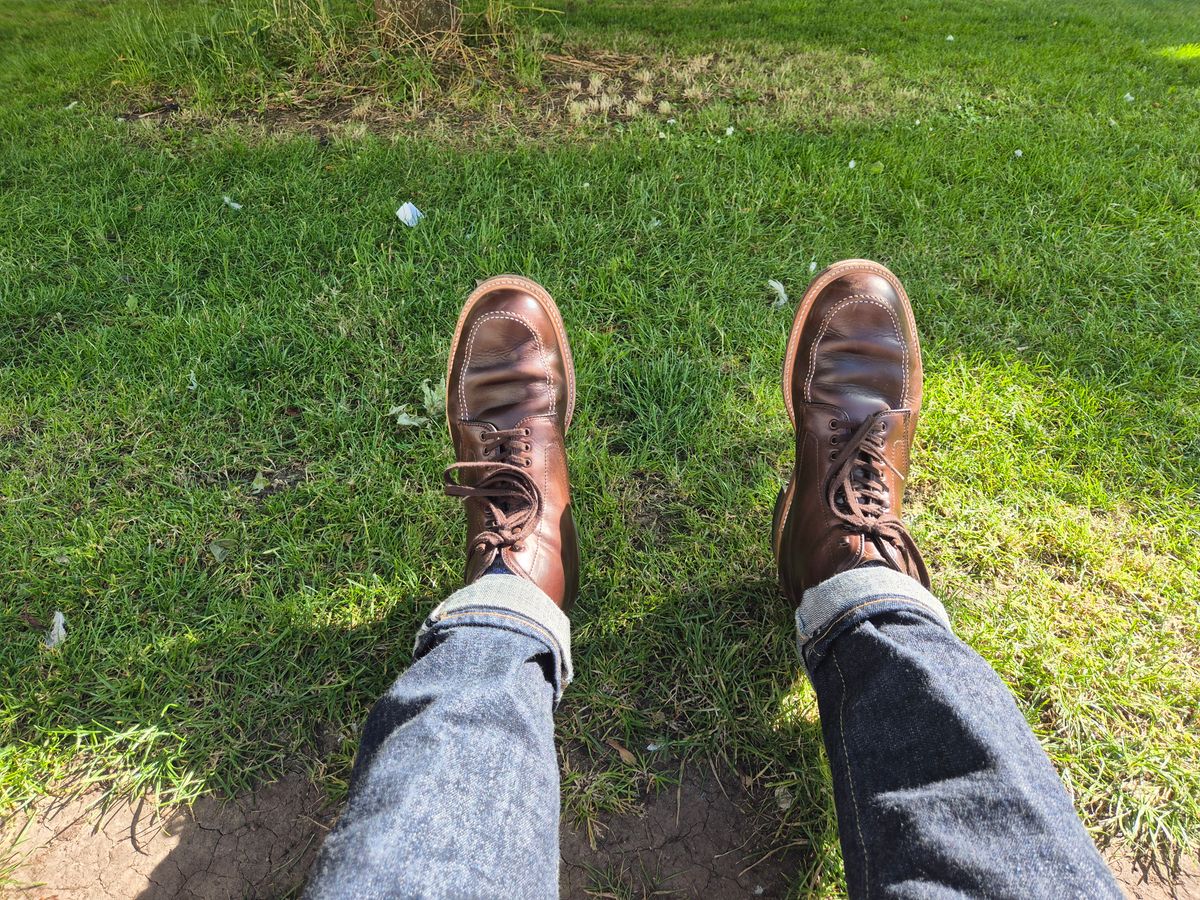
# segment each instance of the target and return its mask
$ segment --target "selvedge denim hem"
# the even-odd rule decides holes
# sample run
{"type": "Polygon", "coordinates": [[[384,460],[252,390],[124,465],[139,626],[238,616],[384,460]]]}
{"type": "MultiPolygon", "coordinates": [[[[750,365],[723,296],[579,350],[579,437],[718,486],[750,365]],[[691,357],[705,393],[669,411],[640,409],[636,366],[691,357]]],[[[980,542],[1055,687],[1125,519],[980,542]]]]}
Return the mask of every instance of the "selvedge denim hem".
{"type": "Polygon", "coordinates": [[[414,644],[414,658],[419,658],[435,644],[439,636],[446,628],[469,624],[483,625],[517,631],[543,641],[555,659],[555,704],[560,701],[563,692],[573,677],[570,621],[566,614],[539,588],[529,580],[510,574],[488,574],[458,590],[432,611],[419,630],[414,644]]]}
{"type": "Polygon", "coordinates": [[[798,650],[810,669],[819,662],[828,646],[843,632],[864,619],[890,609],[912,608],[951,631],[950,620],[942,603],[916,580],[900,572],[881,566],[868,566],[843,572],[805,591],[800,605],[795,612],[798,650]]]}

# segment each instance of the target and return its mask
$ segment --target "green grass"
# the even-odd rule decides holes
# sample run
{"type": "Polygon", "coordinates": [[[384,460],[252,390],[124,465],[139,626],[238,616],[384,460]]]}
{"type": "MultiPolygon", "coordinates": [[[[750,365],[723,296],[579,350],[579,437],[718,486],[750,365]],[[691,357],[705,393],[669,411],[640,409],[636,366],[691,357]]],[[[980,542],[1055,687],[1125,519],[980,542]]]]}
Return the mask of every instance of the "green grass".
{"type": "Polygon", "coordinates": [[[7,0],[0,10],[0,544],[0,802],[18,805],[72,773],[182,799],[306,767],[340,793],[365,711],[407,661],[415,624],[460,578],[462,518],[439,486],[451,449],[441,426],[398,429],[386,415],[397,404],[421,410],[423,379],[440,380],[457,308],[478,277],[514,270],[542,280],[561,303],[578,363],[579,401],[569,445],[586,568],[575,620],[576,678],[559,717],[567,814],[586,822],[631,805],[683,756],[746,773],[784,842],[809,842],[797,894],[837,891],[840,866],[813,696],[795,659],[789,612],[775,594],[767,533],[772,500],[792,454],[777,378],[790,312],[770,309],[769,277],[800,296],[812,263],[866,255],[888,263],[913,295],[925,349],[927,406],[912,481],[912,526],[960,634],[997,667],[1072,790],[1090,829],[1145,850],[1200,844],[1200,635],[1200,63],[1192,2],[1080,3],[616,3],[573,4],[540,26],[564,44],[685,57],[720,51],[704,75],[713,95],[677,113],[531,139],[503,125],[477,137],[269,136],[213,117],[264,100],[291,70],[248,82],[239,66],[188,69],[178,62],[180,21],[202,34],[218,5],[171,4],[158,49],[135,38],[155,25],[144,0],[107,4],[7,0]],[[197,98],[210,123],[118,123],[129,93],[197,98]],[[68,642],[49,652],[21,614],[48,621],[57,608],[67,615],[68,642]],[[393,214],[409,198],[429,215],[410,231],[393,214]],[[608,738],[638,753],[636,767],[617,760],[608,738]],[[259,474],[282,483],[256,495],[259,474]],[[796,800],[780,812],[777,788],[796,800]]]}

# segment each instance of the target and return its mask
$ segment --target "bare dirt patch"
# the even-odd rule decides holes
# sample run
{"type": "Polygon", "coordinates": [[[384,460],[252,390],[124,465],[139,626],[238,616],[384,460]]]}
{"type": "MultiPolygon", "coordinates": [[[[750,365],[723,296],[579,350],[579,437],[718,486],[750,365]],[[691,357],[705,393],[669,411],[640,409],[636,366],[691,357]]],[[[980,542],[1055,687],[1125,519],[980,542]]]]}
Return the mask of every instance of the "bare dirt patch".
{"type": "MultiPolygon", "coordinates": [[[[7,847],[26,824],[9,890],[13,896],[78,900],[85,898],[268,898],[297,893],[337,812],[327,804],[323,790],[298,774],[229,800],[202,799],[189,810],[158,811],[148,799],[100,807],[95,792],[69,801],[46,801],[32,813],[8,823],[1,846],[7,847]]],[[[604,818],[588,829],[565,820],[562,826],[562,896],[574,899],[601,896],[648,896],[656,892],[712,898],[782,895],[795,868],[796,848],[770,846],[772,837],[759,831],[752,798],[736,783],[723,784],[697,766],[676,787],[644,798],[637,812],[604,818]]]]}
{"type": "Polygon", "coordinates": [[[755,107],[772,110],[773,117],[807,127],[820,127],[834,119],[865,118],[913,101],[914,91],[889,83],[869,57],[840,53],[724,50],[696,56],[675,57],[651,53],[625,53],[575,46],[560,53],[541,53],[537,77],[523,81],[485,57],[469,70],[437,72],[437,86],[405,100],[395,100],[385,86],[373,86],[366,76],[356,85],[331,85],[297,76],[290,89],[273,93],[271,102],[256,108],[197,109],[184,94],[162,94],[126,109],[116,117],[130,123],[212,130],[223,123],[250,126],[270,134],[308,134],[325,144],[335,137],[354,139],[370,133],[384,136],[414,134],[460,140],[486,133],[515,132],[530,138],[601,135],[613,126],[648,119],[667,129],[681,117],[718,104],[732,111],[755,107]],[[468,85],[489,84],[487,95],[468,85]]]}
{"type": "Polygon", "coordinates": [[[766,830],[766,819],[759,814],[758,802],[734,780],[719,781],[702,766],[695,765],[685,770],[678,786],[644,797],[637,812],[602,817],[589,836],[587,829],[565,822],[561,831],[562,851],[561,888],[563,898],[672,896],[718,898],[757,896],[782,897],[799,867],[799,848],[766,830]]]}
{"type": "Polygon", "coordinates": [[[294,775],[265,786],[250,794],[227,800],[204,798],[188,810],[157,810],[147,798],[100,807],[98,792],[65,801],[48,800],[35,810],[31,820],[21,815],[7,825],[2,846],[7,848],[28,823],[15,850],[19,863],[10,877],[9,893],[14,896],[45,898],[263,898],[284,896],[300,887],[336,812],[330,808],[323,791],[304,776],[294,775]]]}
{"type": "Polygon", "coordinates": [[[661,472],[633,472],[635,490],[623,505],[627,511],[626,518],[635,548],[644,551],[658,544],[680,528],[684,522],[684,516],[679,506],[681,502],[677,490],[661,472]]]}
{"type": "MultiPolygon", "coordinates": [[[[5,825],[0,846],[7,849],[24,827],[4,893],[8,896],[68,900],[120,898],[265,898],[297,895],[336,814],[321,788],[302,775],[292,775],[231,800],[202,799],[189,810],[156,810],[148,798],[101,807],[96,792],[69,800],[46,800],[29,816],[19,815],[5,825]]],[[[736,783],[719,782],[702,765],[686,770],[678,786],[644,798],[635,812],[602,817],[591,830],[563,821],[561,890],[563,898],[672,896],[716,898],[783,897],[799,869],[801,849],[761,829],[755,800],[736,783]]],[[[1131,900],[1200,900],[1200,861],[1191,856],[1170,867],[1141,864],[1117,852],[1109,859],[1121,884],[1131,900]]],[[[0,872],[8,868],[1,851],[0,872]]]]}
{"type": "Polygon", "coordinates": [[[1108,861],[1124,891],[1131,900],[1200,900],[1200,857],[1182,857],[1169,866],[1136,860],[1122,854],[1109,854],[1108,861]]]}

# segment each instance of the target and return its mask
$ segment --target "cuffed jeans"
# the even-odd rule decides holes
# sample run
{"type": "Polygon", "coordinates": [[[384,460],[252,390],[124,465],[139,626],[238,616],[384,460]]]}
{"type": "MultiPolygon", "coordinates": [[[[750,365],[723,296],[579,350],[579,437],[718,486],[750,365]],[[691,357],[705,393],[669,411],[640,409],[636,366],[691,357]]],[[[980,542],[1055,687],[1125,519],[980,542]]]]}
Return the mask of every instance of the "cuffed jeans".
{"type": "MultiPolygon", "coordinates": [[[[799,649],[816,691],[830,764],[848,885],[852,897],[1120,898],[1121,893],[1082,825],[1061,782],[1000,679],[982,659],[952,634],[943,606],[916,581],[881,566],[845,572],[807,591],[796,615],[799,649]]],[[[449,597],[426,621],[416,641],[416,660],[372,710],[358,751],[347,809],[320,852],[308,889],[308,898],[553,898],[558,896],[559,779],[553,740],[552,710],[571,676],[569,625],[563,613],[531,583],[510,575],[489,575],[449,597]]]]}

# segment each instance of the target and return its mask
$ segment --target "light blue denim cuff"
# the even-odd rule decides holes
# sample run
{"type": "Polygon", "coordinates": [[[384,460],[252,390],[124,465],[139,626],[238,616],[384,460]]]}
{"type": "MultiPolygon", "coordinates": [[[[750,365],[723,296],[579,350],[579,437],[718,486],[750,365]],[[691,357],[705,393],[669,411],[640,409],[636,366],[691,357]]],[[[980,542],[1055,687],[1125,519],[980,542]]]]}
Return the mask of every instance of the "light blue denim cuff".
{"type": "Polygon", "coordinates": [[[438,625],[452,625],[457,618],[465,624],[486,624],[489,619],[495,619],[497,624],[531,632],[545,642],[556,658],[559,669],[559,694],[573,678],[570,623],[566,614],[539,588],[529,580],[511,574],[487,574],[455,592],[430,613],[418,633],[414,649],[416,653],[425,634],[438,625]]]}
{"type": "Polygon", "coordinates": [[[884,605],[897,602],[913,604],[921,608],[951,631],[950,621],[943,604],[916,580],[904,574],[883,566],[870,566],[850,570],[832,577],[805,591],[795,615],[799,648],[803,651],[806,645],[824,635],[852,613],[871,604],[879,604],[882,610],[884,605]]]}

